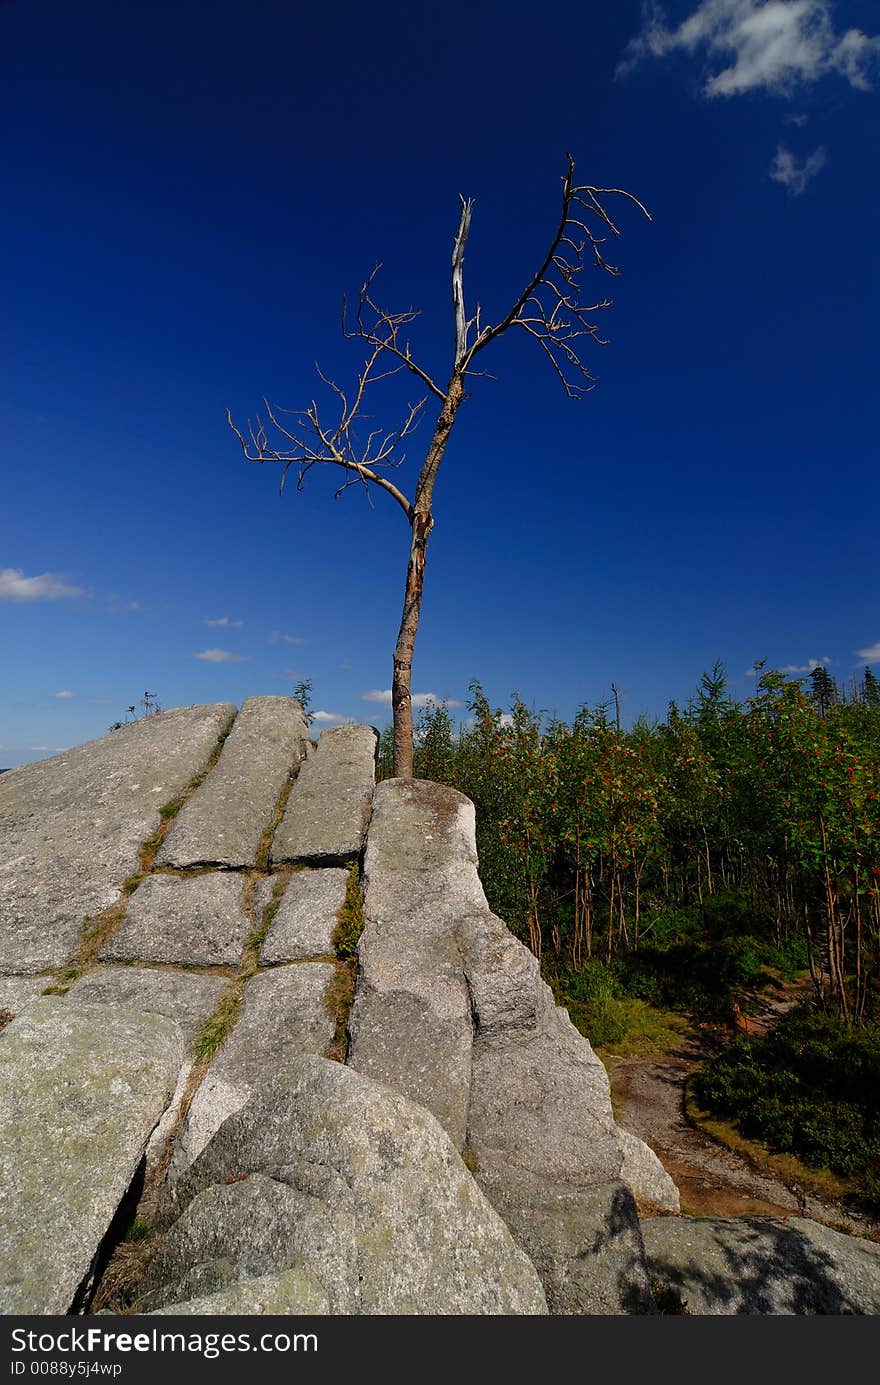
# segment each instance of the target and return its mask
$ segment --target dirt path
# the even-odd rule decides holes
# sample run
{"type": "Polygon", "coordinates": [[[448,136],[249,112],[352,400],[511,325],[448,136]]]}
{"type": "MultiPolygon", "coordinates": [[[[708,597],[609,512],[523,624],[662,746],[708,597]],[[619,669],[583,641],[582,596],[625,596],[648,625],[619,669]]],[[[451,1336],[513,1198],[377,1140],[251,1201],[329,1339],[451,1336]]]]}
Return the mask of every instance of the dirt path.
{"type": "Polygon", "coordinates": [[[649,1060],[639,1059],[620,1062],[610,1074],[619,1123],[652,1147],[680,1189],[682,1208],[701,1215],[802,1215],[856,1231],[872,1230],[870,1223],[829,1200],[818,1198],[755,1169],[748,1161],[705,1136],[686,1121],[683,1112],[684,1082],[691,1069],[709,1053],[706,1043],[696,1040],[685,1040],[677,1050],[649,1060]]]}

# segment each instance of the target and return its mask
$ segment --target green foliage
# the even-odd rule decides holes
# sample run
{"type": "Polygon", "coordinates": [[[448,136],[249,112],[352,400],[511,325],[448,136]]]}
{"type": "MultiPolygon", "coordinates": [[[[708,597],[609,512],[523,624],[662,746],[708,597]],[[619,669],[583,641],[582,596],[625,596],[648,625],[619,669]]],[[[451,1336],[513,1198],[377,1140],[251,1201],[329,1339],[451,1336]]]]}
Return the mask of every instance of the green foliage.
{"type": "Polygon", "coordinates": [[[813,1167],[826,1167],[859,1182],[864,1200],[880,1211],[880,1028],[872,1024],[849,1026],[834,1017],[804,1007],[781,1017],[762,1039],[739,1038],[717,1058],[701,1067],[692,1078],[693,1093],[703,1108],[734,1121],[743,1136],[763,1141],[772,1151],[793,1153],[813,1167]]]}
{"type": "MultiPolygon", "coordinates": [[[[673,704],[664,723],[619,730],[604,705],[582,708],[570,726],[535,711],[514,695],[508,712],[492,707],[479,683],[472,683],[468,722],[456,730],[446,707],[428,707],[419,720],[414,773],[452,785],[475,801],[481,876],[491,905],[552,969],[577,971],[593,957],[618,965],[621,984],[652,1004],[720,1016],[737,992],[764,984],[768,967],[788,976],[810,963],[827,1009],[850,1021],[875,1013],[880,989],[880,711],[867,678],[847,702],[823,669],[808,695],[797,681],[760,668],[755,696],[741,704],[729,696],[722,667],[715,665],[684,709],[673,704]]],[[[388,735],[380,746],[380,775],[391,752],[388,735]]]]}
{"type": "Polygon", "coordinates": [[[345,898],[337,914],[337,923],[333,932],[332,940],[337,957],[343,960],[356,957],[357,945],[364,927],[363,900],[358,866],[355,862],[349,869],[345,898]]]}
{"type": "Polygon", "coordinates": [[[311,707],[313,684],[312,679],[305,679],[297,682],[293,688],[292,695],[299,702],[306,725],[311,727],[314,717],[311,707]]]}

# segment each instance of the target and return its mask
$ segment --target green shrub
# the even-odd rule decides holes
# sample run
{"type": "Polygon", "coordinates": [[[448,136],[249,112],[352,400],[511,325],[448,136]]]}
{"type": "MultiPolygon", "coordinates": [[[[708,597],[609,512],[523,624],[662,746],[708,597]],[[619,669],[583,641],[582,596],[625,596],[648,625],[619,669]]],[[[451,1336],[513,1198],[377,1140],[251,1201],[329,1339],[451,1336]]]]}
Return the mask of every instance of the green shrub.
{"type": "Polygon", "coordinates": [[[794,1154],[812,1167],[825,1167],[858,1182],[862,1201],[880,1211],[880,1026],[867,1024],[851,1028],[834,1018],[804,1006],[781,1017],[762,1039],[739,1038],[719,1056],[696,1071],[691,1085],[701,1107],[734,1122],[745,1137],[761,1140],[774,1152],[794,1154]]]}

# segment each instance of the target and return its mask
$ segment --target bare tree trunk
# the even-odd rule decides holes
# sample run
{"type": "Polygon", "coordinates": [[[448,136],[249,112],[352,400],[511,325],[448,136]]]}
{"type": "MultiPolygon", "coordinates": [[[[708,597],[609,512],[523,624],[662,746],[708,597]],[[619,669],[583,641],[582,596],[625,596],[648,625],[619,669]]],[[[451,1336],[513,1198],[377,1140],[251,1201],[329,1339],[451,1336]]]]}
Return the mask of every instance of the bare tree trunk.
{"type": "Polygon", "coordinates": [[[451,377],[424,465],[420,474],[411,521],[411,541],[402,614],[393,661],[392,702],[394,737],[394,777],[413,778],[413,730],[411,678],[413,654],[420,616],[428,538],[433,527],[431,506],[435,481],[458,410],[464,399],[464,385],[461,373],[456,370],[451,377]]]}
{"type": "Polygon", "coordinates": [[[394,742],[394,773],[396,777],[413,778],[413,731],[411,675],[413,653],[420,615],[427,543],[433,523],[431,513],[416,511],[413,518],[411,543],[402,616],[393,659],[392,701],[394,742]]]}

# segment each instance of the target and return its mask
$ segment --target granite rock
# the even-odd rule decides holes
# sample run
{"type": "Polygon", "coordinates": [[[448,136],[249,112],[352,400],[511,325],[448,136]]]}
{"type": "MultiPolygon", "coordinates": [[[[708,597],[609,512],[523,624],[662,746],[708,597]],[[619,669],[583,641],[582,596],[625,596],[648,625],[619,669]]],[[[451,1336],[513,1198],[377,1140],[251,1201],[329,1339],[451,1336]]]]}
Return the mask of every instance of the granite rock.
{"type": "MultiPolygon", "coordinates": [[[[334,956],[333,934],[338,924],[338,912],[345,901],[348,878],[348,870],[330,867],[321,869],[303,869],[293,873],[281,899],[262,947],[260,959],[262,964],[274,964],[320,956],[334,956]]],[[[272,896],[274,877],[268,877],[256,891],[257,908],[265,908],[272,896]]]]}
{"type": "Polygon", "coordinates": [[[291,697],[261,696],[245,700],[213,770],[181,810],[165,838],[156,862],[181,867],[209,864],[241,868],[254,866],[261,837],[269,825],[285,783],[302,758],[308,731],[299,703],[291,697]]]}
{"type": "Polygon", "coordinates": [[[377,733],[371,726],[345,725],[326,730],[321,734],[315,754],[307,757],[301,767],[271,847],[271,862],[276,863],[293,861],[321,865],[345,864],[357,858],[362,851],[374,784],[377,733]]]}
{"type": "Polygon", "coordinates": [[[181,1180],[169,1191],[162,1221],[174,1220],[148,1270],[139,1307],[150,1308],[227,1290],[230,1282],[297,1269],[313,1275],[327,1291],[331,1311],[376,1314],[533,1314],[547,1311],[536,1272],[478,1189],[446,1134],[428,1111],[340,1064],[306,1057],[277,1070],[221,1128],[181,1180]]]}
{"type": "Polygon", "coordinates": [[[324,1054],[335,1034],[335,1018],[329,1012],[324,997],[336,970],[332,963],[300,963],[264,971],[247,982],[241,1014],[195,1094],[172,1157],[168,1178],[173,1182],[189,1166],[226,1119],[246,1103],[252,1091],[266,1075],[301,1054],[324,1054]]]}
{"type": "Polygon", "coordinates": [[[660,1215],[643,1222],[642,1228],[651,1275],[690,1315],[875,1315],[880,1313],[880,1245],[835,1231],[808,1219],[794,1217],[784,1221],[768,1218],[687,1218],[660,1215]]]}
{"type": "Polygon", "coordinates": [[[245,876],[240,873],[217,871],[197,874],[189,878],[168,874],[157,874],[147,877],[129,899],[125,920],[99,954],[102,961],[121,961],[134,960],[202,966],[237,965],[251,926],[245,907],[245,876]]]}
{"type": "Polygon", "coordinates": [[[0,778],[0,973],[33,973],[63,964],[79,945],[83,920],[117,902],[122,882],[138,868],[140,845],[160,827],[160,807],[181,794],[204,768],[236,709],[231,703],[181,708],[135,721],[106,736],[53,757],[5,772],[0,778]]]}
{"type": "Polygon", "coordinates": [[[166,1018],[106,1005],[77,1005],[57,996],[39,1001],[5,1028],[0,1038],[0,1221],[5,1229],[0,1247],[0,1312],[11,1314],[62,1314],[68,1312],[89,1272],[102,1240],[144,1154],[146,1144],[174,1088],[183,1057],[183,1040],[178,1026],[166,1018]]]}

